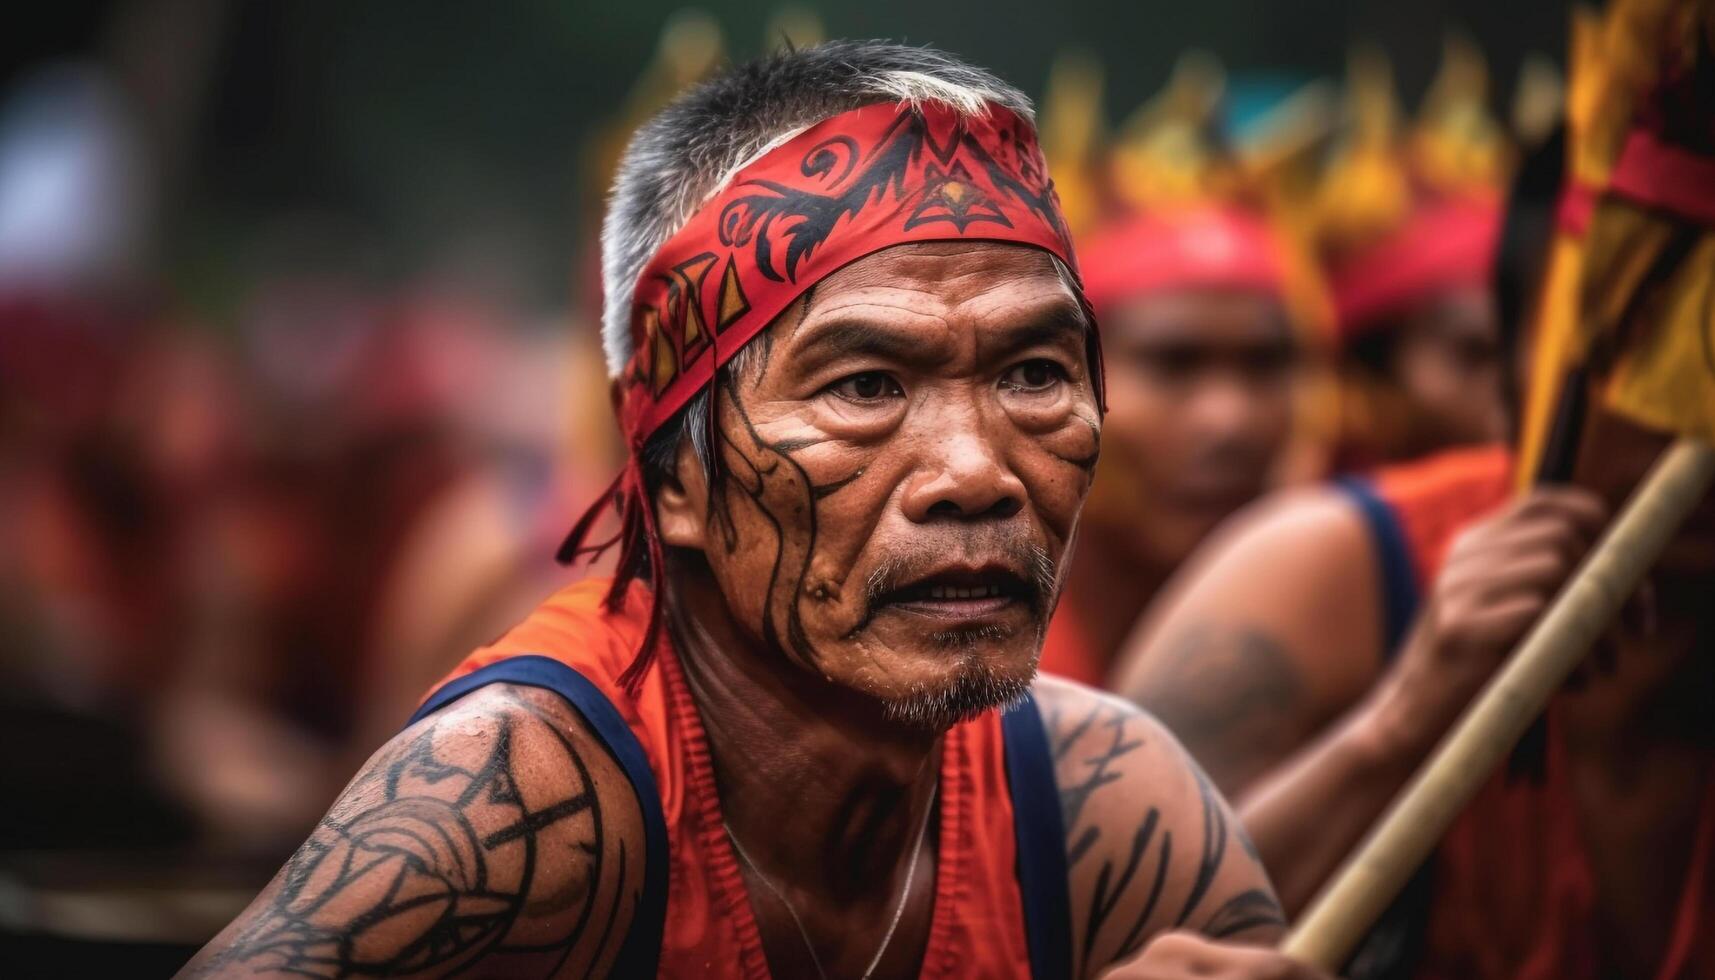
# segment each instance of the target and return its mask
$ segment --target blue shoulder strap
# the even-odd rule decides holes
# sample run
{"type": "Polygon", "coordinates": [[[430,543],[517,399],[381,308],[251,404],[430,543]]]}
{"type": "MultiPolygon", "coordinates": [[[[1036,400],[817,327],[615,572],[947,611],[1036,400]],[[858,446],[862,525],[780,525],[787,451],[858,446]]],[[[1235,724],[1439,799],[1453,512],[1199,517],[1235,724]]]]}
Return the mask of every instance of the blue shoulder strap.
{"type": "Polygon", "coordinates": [[[1400,648],[1416,612],[1419,597],[1409,548],[1395,512],[1379,495],[1369,480],[1357,477],[1340,477],[1334,485],[1348,496],[1358,508],[1369,530],[1382,587],[1384,604],[1384,661],[1391,661],[1400,648]]]}
{"type": "MultiPolygon", "coordinates": [[[[1417,608],[1419,597],[1410,550],[1394,509],[1377,493],[1372,482],[1361,477],[1341,477],[1333,484],[1350,498],[1365,520],[1381,581],[1384,603],[1384,663],[1398,655],[1417,608]]],[[[1366,934],[1340,974],[1358,979],[1403,975],[1407,965],[1418,962],[1432,889],[1433,862],[1425,862],[1366,934]]]]}
{"type": "Polygon", "coordinates": [[[1052,753],[1040,712],[1032,696],[1028,695],[1002,713],[1005,762],[1014,817],[1018,879],[1022,897],[1032,977],[1041,980],[1071,976],[1071,912],[1065,837],[1052,753]]]}
{"type": "Polygon", "coordinates": [[[625,772],[637,797],[644,823],[645,839],[644,886],[627,936],[611,971],[614,977],[653,977],[656,973],[664,926],[669,860],[666,827],[654,774],[640,743],[607,697],[593,683],[564,662],[540,655],[523,655],[502,660],[451,681],[433,693],[410,718],[409,725],[485,685],[503,683],[543,688],[559,694],[583,717],[625,772]]]}

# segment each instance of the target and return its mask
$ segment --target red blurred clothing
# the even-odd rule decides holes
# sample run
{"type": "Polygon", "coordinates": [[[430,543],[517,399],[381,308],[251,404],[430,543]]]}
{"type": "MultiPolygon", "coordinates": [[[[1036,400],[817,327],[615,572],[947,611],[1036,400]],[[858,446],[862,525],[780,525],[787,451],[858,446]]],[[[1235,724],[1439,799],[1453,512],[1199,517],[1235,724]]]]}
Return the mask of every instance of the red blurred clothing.
{"type": "MultiPolygon", "coordinates": [[[[1434,896],[1428,928],[1427,955],[1416,975],[1429,980],[1596,980],[1601,976],[1596,884],[1583,841],[1561,740],[1555,737],[1551,711],[1546,775],[1541,783],[1499,775],[1489,781],[1443,841],[1434,862],[1434,896]]],[[[1715,885],[1715,790],[1705,790],[1669,941],[1654,976],[1658,980],[1715,977],[1715,908],[1709,904],[1715,885]]]]}
{"type": "MultiPolygon", "coordinates": [[[[622,610],[610,613],[601,606],[609,580],[588,579],[562,589],[499,640],[473,653],[447,678],[448,683],[514,658],[542,655],[571,667],[605,696],[641,745],[658,788],[670,853],[665,921],[658,975],[767,978],[768,965],[739,863],[723,828],[720,803],[705,732],[675,653],[664,638],[656,667],[645,674],[638,697],[629,696],[618,680],[635,655],[649,616],[647,592],[633,585],[622,610]]],[[[953,728],[944,739],[940,775],[940,814],[933,917],[921,977],[1028,976],[1030,967],[1021,891],[1014,871],[1017,853],[999,713],[990,712],[953,728]]]]}
{"type": "MultiPolygon", "coordinates": [[[[1593,980],[1600,971],[1595,881],[1579,824],[1563,745],[1555,735],[1551,710],[1545,772],[1541,780],[1499,773],[1487,783],[1444,839],[1433,860],[1431,901],[1424,956],[1414,975],[1430,980],[1593,980]]],[[[1382,470],[1373,480],[1376,493],[1392,512],[1404,542],[1420,594],[1428,589],[1459,530],[1510,499],[1512,460],[1506,449],[1488,448],[1448,451],[1426,460],[1382,470]]],[[[1708,904],[1715,885],[1715,790],[1706,793],[1670,939],[1655,977],[1659,979],[1715,976],[1715,909],[1708,904]]]]}
{"type": "Polygon", "coordinates": [[[1513,487],[1511,451],[1502,445],[1448,450],[1426,458],[1382,469],[1372,477],[1377,494],[1391,508],[1404,539],[1419,594],[1427,594],[1457,533],[1476,519],[1496,509],[1507,500],[1513,487]]]}
{"type": "Polygon", "coordinates": [[[1071,604],[1063,600],[1055,611],[1044,639],[1039,668],[1043,672],[1070,679],[1101,689],[1107,687],[1106,666],[1096,652],[1071,604]]]}

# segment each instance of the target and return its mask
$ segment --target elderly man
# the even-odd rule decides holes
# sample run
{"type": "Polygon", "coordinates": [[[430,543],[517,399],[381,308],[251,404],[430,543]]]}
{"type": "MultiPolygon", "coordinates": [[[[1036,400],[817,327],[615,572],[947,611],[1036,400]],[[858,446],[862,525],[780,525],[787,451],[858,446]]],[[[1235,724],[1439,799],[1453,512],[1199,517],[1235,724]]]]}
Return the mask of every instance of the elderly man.
{"type": "MultiPolygon", "coordinates": [[[[842,42],[779,54],[729,72],[685,95],[638,131],[622,163],[605,230],[605,340],[631,459],[611,498],[622,516],[617,577],[572,585],[462,667],[368,765],[274,882],[193,964],[192,971],[302,975],[1091,976],[1121,962],[1138,976],[1307,976],[1274,953],[1199,939],[1271,940],[1282,923],[1270,888],[1228,809],[1167,733],[1145,715],[1073,684],[1032,680],[1039,648],[1098,450],[1101,411],[1098,349],[1024,97],[989,74],[927,49],[842,42]]],[[[566,552],[580,551],[594,514],[575,528],[566,552]]]]}

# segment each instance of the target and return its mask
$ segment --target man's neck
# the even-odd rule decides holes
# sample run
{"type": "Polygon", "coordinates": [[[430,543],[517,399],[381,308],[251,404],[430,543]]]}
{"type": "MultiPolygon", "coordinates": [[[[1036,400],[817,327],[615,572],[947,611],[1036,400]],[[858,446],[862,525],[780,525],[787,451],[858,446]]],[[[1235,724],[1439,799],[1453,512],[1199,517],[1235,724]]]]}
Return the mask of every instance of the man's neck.
{"type": "Polygon", "coordinates": [[[669,625],[709,742],[724,819],[757,869],[783,889],[846,902],[887,902],[897,893],[893,871],[908,860],[938,777],[940,734],[908,729],[885,717],[877,700],[830,683],[776,651],[744,638],[707,570],[676,572],[668,604],[669,625]]]}

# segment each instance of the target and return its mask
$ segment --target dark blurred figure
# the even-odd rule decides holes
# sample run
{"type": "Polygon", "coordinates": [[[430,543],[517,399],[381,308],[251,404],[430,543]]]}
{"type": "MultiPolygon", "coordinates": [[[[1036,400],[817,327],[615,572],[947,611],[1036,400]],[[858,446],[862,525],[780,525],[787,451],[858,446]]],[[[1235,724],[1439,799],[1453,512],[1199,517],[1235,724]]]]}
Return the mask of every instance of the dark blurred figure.
{"type": "MultiPolygon", "coordinates": [[[[1600,532],[1676,435],[1715,439],[1715,374],[1708,359],[1710,287],[1715,255],[1715,4],[1620,0],[1605,15],[1578,15],[1567,129],[1562,186],[1545,195],[1539,179],[1562,161],[1528,160],[1515,190],[1529,214],[1509,216],[1511,246],[1537,235],[1545,203],[1557,216],[1548,248],[1518,248],[1503,282],[1544,269],[1524,350],[1530,376],[1515,448],[1456,451],[1347,484],[1350,494],[1321,489],[1266,505],[1225,534],[1134,647],[1123,690],[1160,713],[1234,797],[1289,911],[1308,902],[1558,593],[1600,532]]],[[[1710,595],[1715,594],[1715,495],[1703,501],[1512,757],[1477,794],[1349,969],[1349,976],[1715,978],[1711,899],[1715,885],[1715,756],[1708,707],[1715,692],[1710,595]]]]}
{"type": "Polygon", "coordinates": [[[1508,153],[1505,138],[1485,112],[1486,81],[1479,55],[1459,43],[1450,43],[1442,72],[1426,98],[1419,123],[1409,135],[1396,132],[1391,76],[1379,53],[1364,51],[1354,58],[1349,86],[1350,126],[1325,175],[1313,232],[1322,252],[1335,315],[1341,420],[1333,461],[1335,472],[1361,471],[1426,455],[1443,448],[1495,442],[1506,435],[1503,389],[1504,368],[1491,275],[1501,220],[1500,188],[1508,153]]]}
{"type": "Polygon", "coordinates": [[[256,267],[234,287],[237,329],[222,333],[189,314],[147,262],[155,155],[138,135],[138,114],[108,75],[93,65],[67,65],[32,73],[0,100],[0,780],[28,802],[0,815],[0,962],[27,976],[40,961],[62,976],[149,972],[148,963],[178,964],[244,901],[331,800],[346,773],[405,720],[421,691],[465,650],[494,636],[552,588],[560,573],[550,560],[562,521],[598,490],[585,469],[607,470],[607,439],[576,430],[579,398],[606,399],[594,338],[553,313],[527,317],[456,267],[434,268],[404,286],[356,273],[305,271],[305,251],[335,267],[360,234],[288,214],[281,223],[309,232],[290,255],[255,245],[256,267]]]}

